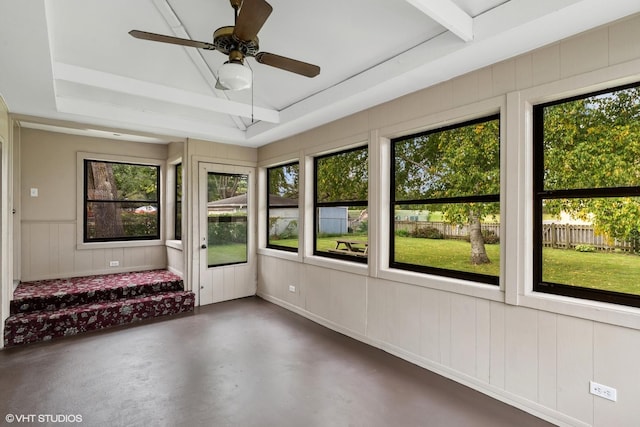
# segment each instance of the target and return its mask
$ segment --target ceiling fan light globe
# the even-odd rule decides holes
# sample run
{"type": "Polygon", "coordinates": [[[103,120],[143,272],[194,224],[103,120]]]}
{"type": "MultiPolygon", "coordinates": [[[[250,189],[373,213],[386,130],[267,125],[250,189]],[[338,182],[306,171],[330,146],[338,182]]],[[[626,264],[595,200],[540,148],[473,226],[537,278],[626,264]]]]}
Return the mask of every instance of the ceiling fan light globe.
{"type": "Polygon", "coordinates": [[[221,85],[229,90],[241,90],[251,88],[252,74],[250,69],[238,63],[226,62],[218,69],[218,79],[221,85]]]}

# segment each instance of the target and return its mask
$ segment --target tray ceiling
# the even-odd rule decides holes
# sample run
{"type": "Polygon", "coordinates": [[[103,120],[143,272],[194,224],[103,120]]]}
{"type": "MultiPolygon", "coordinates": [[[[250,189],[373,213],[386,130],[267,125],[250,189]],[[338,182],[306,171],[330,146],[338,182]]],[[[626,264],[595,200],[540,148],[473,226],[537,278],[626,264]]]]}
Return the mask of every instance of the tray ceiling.
{"type": "Polygon", "coordinates": [[[189,137],[254,147],[269,143],[572,35],[640,11],[640,2],[624,0],[509,0],[325,0],[321,1],[268,0],[274,10],[259,33],[260,50],[283,55],[321,66],[320,76],[307,78],[246,59],[254,73],[253,89],[235,92],[215,90],[217,70],[227,58],[222,53],[136,39],[127,34],[134,29],[211,42],[214,29],[233,24],[234,14],[228,0],[45,0],[22,2],[2,0],[0,19],[0,92],[10,109],[27,125],[42,127],[64,123],[76,132],[103,131],[157,136],[158,142],[189,137]]]}

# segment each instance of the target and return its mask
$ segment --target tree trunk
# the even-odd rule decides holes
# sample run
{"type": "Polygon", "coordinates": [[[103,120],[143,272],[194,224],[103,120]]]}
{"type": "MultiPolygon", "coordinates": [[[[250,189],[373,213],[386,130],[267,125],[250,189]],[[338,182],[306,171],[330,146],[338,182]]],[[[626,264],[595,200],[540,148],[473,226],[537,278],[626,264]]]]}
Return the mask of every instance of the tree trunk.
{"type": "Polygon", "coordinates": [[[487,256],[484,242],[484,238],[481,231],[481,225],[479,216],[472,211],[469,216],[471,252],[471,264],[476,265],[487,264],[491,262],[487,256]]]}
{"type": "MultiPolygon", "coordinates": [[[[124,230],[120,214],[121,207],[120,203],[99,203],[94,203],[95,233],[93,238],[111,238],[124,236],[124,230]]],[[[117,198],[117,190],[112,168],[110,164],[99,162],[92,162],[89,177],[88,189],[90,193],[89,197],[94,200],[113,200],[117,198]]]]}

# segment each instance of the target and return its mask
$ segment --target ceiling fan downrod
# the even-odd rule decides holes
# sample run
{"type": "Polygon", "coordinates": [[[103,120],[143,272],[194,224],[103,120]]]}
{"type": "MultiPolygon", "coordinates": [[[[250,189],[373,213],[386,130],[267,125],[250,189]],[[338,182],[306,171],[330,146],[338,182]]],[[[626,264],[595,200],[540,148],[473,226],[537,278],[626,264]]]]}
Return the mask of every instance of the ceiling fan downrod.
{"type": "Polygon", "coordinates": [[[243,1],[244,0],[230,0],[231,7],[234,9],[234,26],[237,25],[237,20],[239,12],[240,7],[241,8],[243,1]]]}

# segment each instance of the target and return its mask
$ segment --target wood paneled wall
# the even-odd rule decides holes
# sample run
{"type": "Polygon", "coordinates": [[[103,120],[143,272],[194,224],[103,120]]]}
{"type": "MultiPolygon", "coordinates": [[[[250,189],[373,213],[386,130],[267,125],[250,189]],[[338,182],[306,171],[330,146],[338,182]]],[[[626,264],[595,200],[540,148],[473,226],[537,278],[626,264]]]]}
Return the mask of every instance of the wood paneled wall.
{"type": "MultiPolygon", "coordinates": [[[[640,368],[640,309],[628,307],[613,307],[586,301],[535,296],[525,290],[530,286],[530,225],[527,221],[527,165],[532,157],[525,130],[527,122],[523,98],[538,90],[562,97],[621,81],[640,81],[640,16],[635,16],[428,88],[287,139],[259,148],[259,164],[264,167],[298,158],[304,164],[306,157],[327,149],[339,149],[344,141],[369,143],[371,156],[380,156],[382,137],[411,131],[422,124],[451,120],[450,113],[501,96],[505,101],[502,126],[507,128],[502,147],[507,151],[502,165],[506,179],[502,186],[506,235],[500,241],[507,246],[502,268],[502,289],[482,293],[481,286],[433,276],[393,272],[385,267],[385,248],[388,244],[388,227],[380,223],[385,214],[379,169],[370,172],[370,240],[369,268],[356,268],[345,262],[318,259],[308,252],[297,257],[264,248],[259,249],[258,284],[259,295],[326,326],[373,345],[563,426],[637,426],[640,419],[640,368]],[[618,399],[615,403],[589,394],[591,380],[617,388],[618,399]],[[289,284],[296,287],[296,292],[289,292],[289,284]]],[[[301,247],[311,247],[303,240],[301,247]]]]}
{"type": "Polygon", "coordinates": [[[78,193],[77,152],[88,152],[100,155],[153,159],[163,163],[167,157],[167,146],[87,137],[22,128],[20,144],[21,212],[19,212],[21,236],[21,281],[141,270],[167,267],[167,248],[157,241],[146,246],[123,244],[112,247],[80,248],[77,241],[78,227],[82,227],[82,218],[77,218],[77,203],[81,201],[82,195],[78,193]],[[30,188],[38,188],[38,197],[30,197],[30,188]],[[118,261],[118,267],[110,267],[110,261],[118,261]]]}

